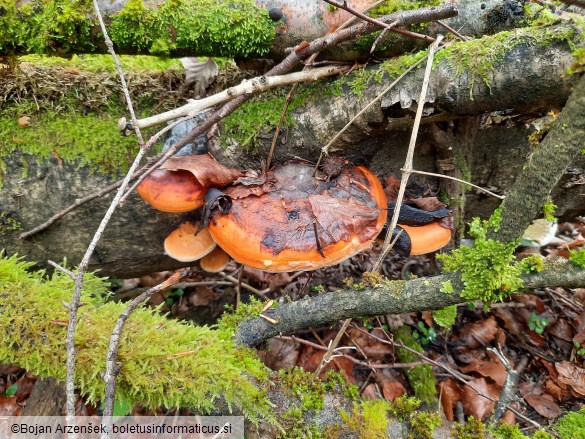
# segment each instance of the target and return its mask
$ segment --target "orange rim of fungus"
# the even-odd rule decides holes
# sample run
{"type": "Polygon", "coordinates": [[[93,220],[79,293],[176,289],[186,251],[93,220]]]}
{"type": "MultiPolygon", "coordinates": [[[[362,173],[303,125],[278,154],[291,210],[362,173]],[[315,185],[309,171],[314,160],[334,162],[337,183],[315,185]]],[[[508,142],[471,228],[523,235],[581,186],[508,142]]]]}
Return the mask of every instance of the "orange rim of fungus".
{"type": "Polygon", "coordinates": [[[411,255],[420,255],[436,251],[448,244],[451,240],[452,234],[451,230],[440,225],[440,222],[436,222],[421,226],[413,226],[399,225],[409,236],[411,243],[411,255]]]}
{"type": "Polygon", "coordinates": [[[198,260],[211,252],[216,247],[216,243],[211,236],[208,229],[204,228],[195,236],[199,223],[184,222],[164,240],[164,250],[167,255],[176,260],[183,262],[190,262],[198,260]]]}
{"type": "Polygon", "coordinates": [[[153,172],[137,187],[137,191],[142,198],[153,207],[158,210],[175,213],[187,212],[198,208],[204,204],[206,189],[202,186],[194,175],[190,171],[184,170],[171,171],[162,169],[158,169],[153,172]]]}
{"type": "MultiPolygon", "coordinates": [[[[270,189],[258,197],[254,192],[241,198],[233,197],[231,211],[226,214],[213,216],[209,225],[211,235],[221,248],[239,263],[268,272],[307,271],[337,264],[370,247],[386,222],[386,196],[378,178],[363,166],[348,166],[330,182],[315,179],[312,175],[313,167],[293,162],[269,172],[266,181],[270,182],[270,189]],[[359,217],[362,210],[370,216],[359,224],[348,223],[347,214],[353,211],[359,217]],[[308,186],[308,194],[297,188],[303,185],[308,186]],[[316,242],[315,227],[320,244],[320,252],[316,242]],[[320,205],[332,206],[330,212],[320,205]],[[329,227],[321,226],[327,222],[329,227]],[[279,178],[279,173],[286,177],[279,178]],[[338,224],[341,217],[342,225],[338,224]]],[[[237,192],[236,188],[229,188],[225,194],[237,192]]]]}
{"type": "Polygon", "coordinates": [[[203,270],[207,272],[213,273],[217,273],[223,271],[227,266],[229,262],[229,256],[220,246],[216,246],[211,252],[203,257],[200,261],[200,265],[203,270]]]}

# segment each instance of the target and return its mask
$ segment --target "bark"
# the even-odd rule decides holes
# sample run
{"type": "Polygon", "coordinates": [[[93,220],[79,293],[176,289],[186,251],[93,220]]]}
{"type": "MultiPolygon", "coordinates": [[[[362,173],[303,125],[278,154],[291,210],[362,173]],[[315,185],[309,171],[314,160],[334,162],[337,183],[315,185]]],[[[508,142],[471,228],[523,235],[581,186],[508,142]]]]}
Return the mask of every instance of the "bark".
{"type": "Polygon", "coordinates": [[[500,230],[495,235],[501,242],[511,242],[521,237],[523,233],[531,222],[542,210],[543,205],[549,195],[578,154],[582,155],[585,136],[585,77],[583,77],[576,86],[563,111],[551,130],[530,156],[520,175],[502,205],[502,214],[503,218],[500,230]]]}
{"type": "MultiPolygon", "coordinates": [[[[392,281],[370,287],[345,289],[284,304],[263,313],[280,323],[274,324],[260,318],[244,321],[239,325],[236,340],[241,344],[247,346],[255,346],[272,337],[282,333],[291,333],[299,330],[322,325],[348,318],[365,317],[440,309],[466,301],[458,295],[463,286],[457,273],[417,279],[406,282],[392,281]],[[449,280],[456,293],[448,294],[441,291],[443,284],[449,280]]],[[[577,288],[585,284],[585,270],[576,267],[565,260],[555,259],[546,263],[546,268],[538,274],[523,276],[524,286],[529,289],[552,285],[568,288],[577,288]]]]}
{"type": "MultiPolygon", "coordinates": [[[[462,56],[459,49],[462,45],[452,46],[436,64],[429,85],[426,114],[436,117],[444,116],[450,119],[496,111],[504,111],[508,114],[541,112],[553,108],[562,108],[578,77],[564,75],[573,60],[572,51],[566,41],[554,42],[542,48],[529,42],[513,47],[497,47],[492,39],[483,44],[494,44],[493,51],[501,50],[492,70],[488,70],[485,83],[473,70],[473,64],[459,74],[454,71],[453,64],[462,56]]],[[[295,123],[282,136],[282,141],[276,152],[276,160],[284,160],[294,156],[318,156],[322,146],[367,104],[378,96],[389,84],[393,78],[384,75],[382,81],[366,80],[363,95],[352,92],[352,81],[357,81],[356,77],[349,76],[342,95],[338,97],[317,95],[293,113],[295,123]]],[[[420,68],[408,76],[382,98],[380,105],[374,105],[351,126],[332,146],[330,152],[350,156],[355,155],[371,157],[381,145],[382,136],[387,138],[386,145],[395,144],[398,138],[404,137],[404,132],[395,128],[398,121],[408,130],[415,111],[424,69],[420,68]]],[[[231,165],[258,163],[259,157],[265,157],[270,147],[271,135],[259,136],[255,146],[258,152],[256,156],[248,154],[244,157],[236,143],[226,150],[218,148],[215,152],[222,161],[231,165]]],[[[380,67],[372,67],[369,71],[373,77],[380,67]]]]}

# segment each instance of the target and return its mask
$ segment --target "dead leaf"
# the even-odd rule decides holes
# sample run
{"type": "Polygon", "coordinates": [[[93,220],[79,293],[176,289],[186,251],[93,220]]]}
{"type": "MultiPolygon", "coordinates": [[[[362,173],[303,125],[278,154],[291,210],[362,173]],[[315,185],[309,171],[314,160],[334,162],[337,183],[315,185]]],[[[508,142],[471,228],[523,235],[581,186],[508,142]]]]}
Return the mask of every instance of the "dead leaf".
{"type": "Polygon", "coordinates": [[[569,323],[563,318],[559,318],[548,327],[547,333],[567,342],[573,342],[573,332],[571,327],[569,323]]]}
{"type": "MultiPolygon", "coordinates": [[[[309,372],[315,372],[318,368],[326,352],[323,350],[318,350],[310,346],[304,346],[297,362],[297,365],[309,372]]],[[[324,366],[321,371],[319,377],[324,377],[327,371],[331,369],[336,370],[341,370],[336,366],[338,364],[347,378],[351,377],[355,363],[348,359],[343,357],[335,357],[335,361],[331,361],[324,366]]]]}
{"type": "Polygon", "coordinates": [[[578,317],[573,320],[576,327],[575,329],[576,333],[572,341],[577,343],[582,344],[585,342],[585,311],[583,311],[578,317]]]}
{"type": "Polygon", "coordinates": [[[563,398],[563,392],[561,388],[556,384],[554,382],[551,378],[547,378],[545,382],[545,386],[546,392],[554,397],[557,401],[561,401],[563,398]]]}
{"type": "Polygon", "coordinates": [[[537,314],[541,314],[545,312],[546,306],[543,300],[537,296],[532,294],[523,294],[515,297],[515,301],[518,303],[523,303],[528,309],[537,313],[537,314]]]}
{"type": "Polygon", "coordinates": [[[571,389],[581,396],[585,396],[585,369],[578,366],[568,361],[563,361],[554,365],[559,375],[558,379],[560,383],[566,384],[571,387],[571,389]]]}
{"type": "Polygon", "coordinates": [[[457,402],[461,400],[461,390],[457,382],[453,379],[449,379],[439,383],[439,392],[441,396],[441,403],[447,420],[452,421],[454,420],[454,410],[456,406],[457,402]]]}
{"type": "Polygon", "coordinates": [[[495,317],[491,316],[479,322],[475,322],[468,325],[461,329],[459,333],[459,341],[466,345],[469,348],[478,348],[487,345],[492,341],[493,341],[497,333],[498,327],[495,317]]]}
{"type": "Polygon", "coordinates": [[[422,198],[410,199],[409,203],[413,204],[417,207],[423,210],[429,211],[433,211],[447,207],[443,202],[439,201],[437,197],[420,197],[422,198]]]}
{"type": "Polygon", "coordinates": [[[477,359],[466,366],[459,368],[462,373],[474,372],[484,377],[489,378],[495,382],[498,386],[502,387],[504,384],[507,377],[506,369],[500,361],[496,359],[477,359]]]}
{"type": "Polygon", "coordinates": [[[525,401],[533,408],[542,416],[548,419],[554,419],[558,417],[562,414],[562,411],[556,402],[554,401],[552,396],[546,393],[540,394],[542,395],[529,394],[524,397],[525,401]]]}
{"type": "Polygon", "coordinates": [[[24,115],[19,118],[17,122],[19,126],[24,127],[26,127],[30,125],[31,116],[24,115]]]}
{"type": "Polygon", "coordinates": [[[392,174],[386,178],[384,191],[385,191],[388,201],[389,202],[397,201],[396,200],[400,186],[400,180],[396,176],[392,174]]]}
{"type": "Polygon", "coordinates": [[[190,296],[189,300],[190,304],[194,307],[200,307],[207,306],[218,298],[218,294],[211,288],[207,286],[198,286],[194,293],[190,296]]]}
{"type": "Polygon", "coordinates": [[[346,332],[351,339],[351,342],[360,348],[368,358],[382,358],[391,354],[393,350],[391,345],[379,341],[365,333],[355,328],[349,328],[346,332]]]}
{"type": "Polygon", "coordinates": [[[361,395],[362,398],[365,399],[375,400],[380,399],[378,395],[378,392],[375,384],[371,383],[366,386],[361,395]]]}
{"type": "MultiPolygon", "coordinates": [[[[496,403],[480,395],[469,386],[463,386],[462,391],[462,401],[464,409],[464,413],[469,416],[473,416],[477,419],[485,420],[486,417],[491,413],[495,406],[496,403]]],[[[481,393],[497,400],[500,392],[495,384],[489,384],[484,378],[481,378],[470,381],[481,393]]]]}
{"type": "Polygon", "coordinates": [[[224,166],[207,154],[201,155],[191,155],[179,157],[170,157],[160,168],[172,171],[183,170],[191,172],[202,186],[207,187],[223,187],[229,185],[244,173],[235,169],[231,169],[224,166]]]}
{"type": "Polygon", "coordinates": [[[4,396],[0,396],[0,416],[19,416],[23,410],[22,406],[17,403],[17,398],[13,396],[9,397],[4,396]]]}
{"type": "Polygon", "coordinates": [[[261,350],[258,352],[261,359],[268,367],[274,370],[286,369],[290,369],[296,366],[299,355],[299,343],[292,340],[285,340],[277,338],[272,338],[267,341],[268,348],[265,350],[261,350]]]}

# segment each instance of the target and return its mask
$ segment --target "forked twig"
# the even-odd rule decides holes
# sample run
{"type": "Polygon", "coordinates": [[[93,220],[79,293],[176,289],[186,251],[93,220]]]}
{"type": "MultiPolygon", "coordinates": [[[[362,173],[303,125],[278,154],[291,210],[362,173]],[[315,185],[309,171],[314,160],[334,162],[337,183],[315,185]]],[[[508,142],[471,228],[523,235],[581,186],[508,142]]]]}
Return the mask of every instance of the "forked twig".
{"type": "Polygon", "coordinates": [[[373,272],[379,272],[383,261],[391,248],[392,231],[396,228],[400,210],[404,197],[406,186],[413,169],[413,162],[414,152],[418,131],[426,97],[432,66],[434,55],[440,49],[439,45],[443,38],[440,34],[434,43],[430,46],[428,56],[425,72],[413,128],[406,159],[402,172],[401,182],[392,219],[388,228],[389,232],[385,238],[382,250],[380,255],[373,267],[373,272]]]}

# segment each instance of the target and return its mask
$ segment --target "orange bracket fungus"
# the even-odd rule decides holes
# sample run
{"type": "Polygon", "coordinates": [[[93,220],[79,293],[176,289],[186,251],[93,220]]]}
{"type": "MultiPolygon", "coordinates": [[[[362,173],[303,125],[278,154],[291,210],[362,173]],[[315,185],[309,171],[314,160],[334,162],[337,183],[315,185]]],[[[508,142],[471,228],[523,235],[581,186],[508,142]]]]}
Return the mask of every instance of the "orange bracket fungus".
{"type": "Polygon", "coordinates": [[[137,191],[142,198],[156,209],[168,212],[180,213],[197,209],[204,204],[206,191],[211,187],[225,187],[243,174],[237,170],[227,168],[215,161],[211,156],[205,154],[180,157],[173,157],[167,160],[161,167],[152,173],[137,187],[137,191]]]}
{"type": "MultiPolygon", "coordinates": [[[[394,237],[401,228],[403,231],[395,244],[394,248],[396,252],[404,256],[425,254],[436,251],[445,246],[450,242],[453,233],[447,224],[443,224],[440,220],[449,217],[450,213],[448,209],[442,208],[432,211],[427,211],[407,205],[402,205],[399,213],[398,226],[393,232],[394,237]]],[[[388,204],[388,208],[391,213],[395,207],[394,202],[388,204]]]]}
{"type": "Polygon", "coordinates": [[[184,222],[165,239],[164,244],[165,253],[174,259],[183,262],[189,262],[199,260],[213,251],[216,246],[215,242],[206,228],[199,230],[199,223],[184,222]]]}
{"type": "Polygon", "coordinates": [[[355,166],[339,161],[328,167],[324,166],[325,175],[314,177],[312,166],[294,161],[278,167],[255,179],[248,179],[240,184],[229,188],[223,193],[216,191],[209,191],[203,222],[209,222],[209,230],[214,240],[236,261],[251,267],[270,272],[313,270],[322,267],[336,264],[369,247],[383,228],[387,217],[385,193],[377,177],[362,166],[355,166]]]}
{"type": "Polygon", "coordinates": [[[200,261],[200,265],[203,270],[207,272],[213,273],[217,273],[223,271],[227,267],[229,260],[229,255],[222,249],[218,246],[216,246],[213,251],[203,257],[200,261]]]}

